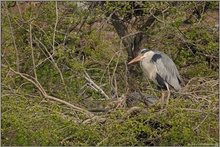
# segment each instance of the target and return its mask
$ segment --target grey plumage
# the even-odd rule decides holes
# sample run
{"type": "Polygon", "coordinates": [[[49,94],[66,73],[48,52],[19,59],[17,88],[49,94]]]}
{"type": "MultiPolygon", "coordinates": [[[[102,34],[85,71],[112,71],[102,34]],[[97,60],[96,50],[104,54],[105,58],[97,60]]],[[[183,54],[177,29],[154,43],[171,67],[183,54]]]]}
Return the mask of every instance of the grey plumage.
{"type": "Polygon", "coordinates": [[[159,76],[163,79],[171,86],[175,89],[178,90],[180,90],[180,85],[182,81],[182,80],[177,69],[175,64],[174,63],[167,55],[162,52],[158,51],[156,51],[153,57],[157,55],[160,55],[160,58],[159,58],[155,61],[152,60],[152,62],[156,65],[156,69],[159,76]]]}
{"type": "Polygon", "coordinates": [[[128,63],[130,64],[137,61],[140,61],[140,65],[146,77],[147,77],[155,83],[160,87],[164,89],[168,89],[167,84],[177,90],[180,90],[181,86],[180,85],[182,82],[182,80],[176,67],[176,66],[172,60],[164,53],[160,51],[154,51],[147,49],[143,49],[137,57],[130,62],[128,63]]]}
{"type": "MultiPolygon", "coordinates": [[[[151,80],[161,88],[169,91],[168,92],[167,105],[170,96],[170,92],[169,88],[170,86],[176,90],[180,90],[181,86],[180,85],[182,82],[182,80],[177,69],[175,64],[174,63],[165,53],[158,51],[154,51],[147,49],[143,49],[137,57],[132,60],[127,64],[130,64],[139,61],[140,61],[140,65],[146,77],[147,77],[151,80]]],[[[164,97],[163,92],[162,94],[162,100],[164,97]]]]}

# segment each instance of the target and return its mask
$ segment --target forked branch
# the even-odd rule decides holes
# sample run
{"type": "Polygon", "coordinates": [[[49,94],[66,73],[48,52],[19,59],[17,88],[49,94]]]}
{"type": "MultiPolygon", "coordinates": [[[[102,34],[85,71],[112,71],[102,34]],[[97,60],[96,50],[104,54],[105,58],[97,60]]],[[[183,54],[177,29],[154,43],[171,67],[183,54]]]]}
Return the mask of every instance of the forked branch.
{"type": "Polygon", "coordinates": [[[31,83],[39,90],[44,97],[54,101],[56,101],[60,103],[64,104],[72,108],[76,111],[83,113],[90,117],[93,117],[94,115],[94,114],[88,111],[87,110],[80,107],[74,105],[70,103],[55,97],[48,95],[42,86],[39,82],[40,81],[35,80],[37,79],[33,77],[24,73],[21,73],[14,70],[12,68],[5,65],[3,65],[1,66],[8,67],[10,71],[11,71],[15,74],[18,75],[31,83]]]}

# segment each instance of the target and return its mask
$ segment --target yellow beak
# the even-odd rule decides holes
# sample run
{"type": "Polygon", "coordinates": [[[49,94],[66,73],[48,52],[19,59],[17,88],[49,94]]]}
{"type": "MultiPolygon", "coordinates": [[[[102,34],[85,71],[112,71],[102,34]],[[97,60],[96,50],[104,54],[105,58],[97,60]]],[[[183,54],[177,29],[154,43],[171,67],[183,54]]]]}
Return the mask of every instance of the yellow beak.
{"type": "Polygon", "coordinates": [[[128,65],[138,61],[142,58],[143,55],[141,54],[139,55],[129,62],[128,65]]]}

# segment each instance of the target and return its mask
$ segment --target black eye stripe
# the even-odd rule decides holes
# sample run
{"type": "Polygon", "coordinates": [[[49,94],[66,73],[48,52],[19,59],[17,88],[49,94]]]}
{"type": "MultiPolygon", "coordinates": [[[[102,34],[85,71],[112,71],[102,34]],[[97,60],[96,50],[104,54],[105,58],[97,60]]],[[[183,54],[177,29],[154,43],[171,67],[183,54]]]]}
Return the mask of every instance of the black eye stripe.
{"type": "Polygon", "coordinates": [[[147,49],[142,49],[140,53],[141,54],[143,54],[151,50],[147,49]]]}

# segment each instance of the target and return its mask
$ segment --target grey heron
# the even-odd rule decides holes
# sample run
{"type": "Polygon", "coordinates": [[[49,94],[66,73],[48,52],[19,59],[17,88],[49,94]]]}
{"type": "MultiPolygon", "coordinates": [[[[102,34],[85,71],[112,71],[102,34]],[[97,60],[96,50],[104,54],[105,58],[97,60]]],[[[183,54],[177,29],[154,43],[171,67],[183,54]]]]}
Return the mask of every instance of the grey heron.
{"type": "Polygon", "coordinates": [[[140,61],[140,65],[145,76],[147,77],[155,83],[162,91],[162,95],[161,97],[164,102],[164,95],[163,90],[167,90],[168,92],[168,94],[166,104],[168,104],[170,96],[170,91],[169,87],[171,87],[175,89],[176,90],[180,90],[181,88],[180,84],[182,83],[182,79],[180,76],[176,66],[172,60],[164,53],[160,51],[153,51],[149,49],[142,49],[138,56],[136,57],[127,64],[131,64],[135,62],[140,61]]]}

